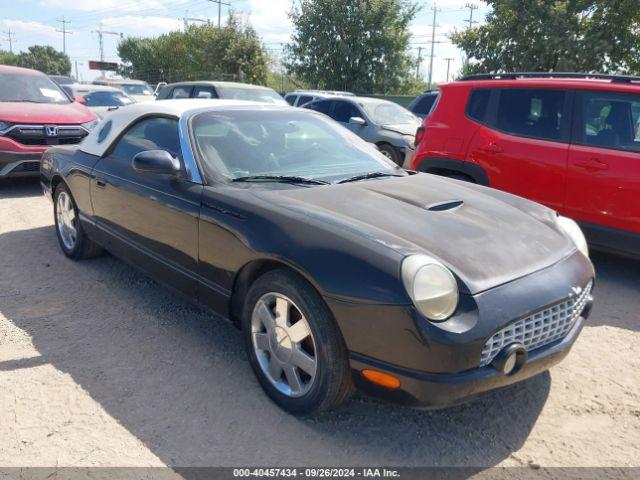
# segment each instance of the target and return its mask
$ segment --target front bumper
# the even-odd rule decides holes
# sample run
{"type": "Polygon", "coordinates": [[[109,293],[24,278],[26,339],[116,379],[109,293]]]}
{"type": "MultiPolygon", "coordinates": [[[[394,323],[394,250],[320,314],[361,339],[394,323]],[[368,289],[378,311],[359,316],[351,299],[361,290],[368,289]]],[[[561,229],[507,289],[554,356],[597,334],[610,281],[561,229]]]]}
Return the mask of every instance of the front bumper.
{"type": "Polygon", "coordinates": [[[0,178],[12,177],[39,176],[40,168],[40,159],[43,152],[24,153],[20,153],[4,151],[0,151],[0,178]]]}
{"type": "Polygon", "coordinates": [[[555,343],[529,352],[527,363],[513,375],[505,375],[491,365],[456,374],[430,374],[403,369],[356,354],[351,354],[350,362],[356,386],[362,391],[389,401],[422,408],[436,408],[468,401],[485,392],[510,385],[519,382],[543,372],[563,360],[576,340],[587,318],[581,316],[566,336],[555,343]],[[393,375],[400,380],[401,387],[397,389],[384,388],[367,381],[360,373],[363,369],[373,369],[393,375]]]}
{"type": "Polygon", "coordinates": [[[480,367],[482,350],[487,340],[507,326],[540,310],[557,304],[572,295],[572,288],[587,285],[595,276],[592,265],[581,253],[577,253],[545,269],[474,295],[462,294],[456,314],[445,322],[431,322],[420,315],[412,305],[372,305],[330,298],[326,300],[341,330],[350,354],[350,362],[356,384],[363,390],[388,399],[419,406],[436,406],[456,403],[475,394],[514,383],[546,370],[565,356],[578,335],[590,310],[591,298],[566,335],[557,341],[529,351],[527,362],[514,375],[506,376],[490,365],[480,367]],[[393,375],[400,380],[400,388],[392,390],[367,382],[362,375],[363,369],[372,369],[393,375]]]}

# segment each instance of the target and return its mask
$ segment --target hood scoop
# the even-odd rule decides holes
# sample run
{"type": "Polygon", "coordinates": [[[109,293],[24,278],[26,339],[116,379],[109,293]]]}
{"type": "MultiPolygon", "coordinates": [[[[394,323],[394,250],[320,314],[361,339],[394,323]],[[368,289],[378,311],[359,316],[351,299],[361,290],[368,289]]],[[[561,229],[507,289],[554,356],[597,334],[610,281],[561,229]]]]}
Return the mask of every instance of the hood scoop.
{"type": "Polygon", "coordinates": [[[454,210],[461,207],[465,203],[461,200],[448,200],[450,201],[439,202],[428,205],[424,207],[426,210],[431,211],[438,212],[445,211],[454,210]]]}

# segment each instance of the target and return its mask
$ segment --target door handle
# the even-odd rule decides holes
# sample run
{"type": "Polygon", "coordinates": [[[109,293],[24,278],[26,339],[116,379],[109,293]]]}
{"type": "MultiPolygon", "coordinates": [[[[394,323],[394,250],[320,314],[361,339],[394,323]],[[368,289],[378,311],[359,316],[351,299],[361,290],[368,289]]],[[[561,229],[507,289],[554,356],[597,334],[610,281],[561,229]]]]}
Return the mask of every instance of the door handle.
{"type": "Polygon", "coordinates": [[[597,158],[590,158],[592,159],[577,161],[575,162],[575,166],[588,170],[598,171],[599,170],[607,170],[609,167],[609,165],[597,158]]]}
{"type": "Polygon", "coordinates": [[[501,153],[503,152],[503,148],[499,145],[493,142],[489,142],[489,143],[481,147],[481,150],[485,152],[492,153],[501,153]]]}
{"type": "Polygon", "coordinates": [[[98,179],[96,179],[95,182],[96,186],[100,188],[105,188],[106,186],[106,182],[102,180],[98,179]]]}

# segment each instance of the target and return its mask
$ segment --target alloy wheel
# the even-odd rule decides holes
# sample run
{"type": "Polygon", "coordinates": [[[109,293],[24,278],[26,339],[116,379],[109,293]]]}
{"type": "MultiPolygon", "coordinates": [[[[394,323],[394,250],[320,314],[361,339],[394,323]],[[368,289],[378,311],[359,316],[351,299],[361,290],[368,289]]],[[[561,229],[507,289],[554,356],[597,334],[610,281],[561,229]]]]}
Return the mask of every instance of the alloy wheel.
{"type": "Polygon", "coordinates": [[[76,244],[77,236],[77,229],[76,225],[77,221],[75,210],[70,195],[65,191],[61,191],[57,198],[56,207],[57,229],[61,240],[66,249],[70,251],[73,250],[76,244]]]}
{"type": "Polygon", "coordinates": [[[252,342],[255,354],[262,371],[271,384],[281,393],[290,397],[300,397],[307,393],[311,388],[316,377],[318,365],[315,340],[307,320],[301,311],[292,300],[279,293],[271,292],[262,296],[256,303],[253,310],[251,320],[251,330],[252,342]]]}

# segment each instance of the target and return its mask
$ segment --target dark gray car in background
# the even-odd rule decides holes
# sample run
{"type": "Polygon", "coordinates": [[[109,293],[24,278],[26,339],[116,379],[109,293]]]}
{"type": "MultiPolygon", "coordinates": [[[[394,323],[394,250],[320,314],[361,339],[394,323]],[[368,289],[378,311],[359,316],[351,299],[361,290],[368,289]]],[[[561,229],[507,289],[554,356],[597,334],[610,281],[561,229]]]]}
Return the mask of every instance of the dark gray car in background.
{"type": "Polygon", "coordinates": [[[381,152],[399,166],[409,165],[414,153],[414,143],[416,130],[420,125],[420,119],[403,107],[397,104],[386,100],[374,98],[353,96],[354,97],[337,97],[320,100],[307,104],[303,107],[323,113],[335,120],[368,142],[376,144],[381,152]]]}

